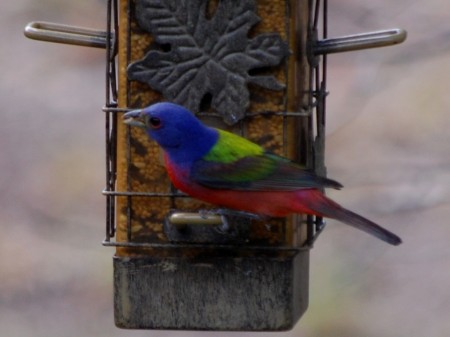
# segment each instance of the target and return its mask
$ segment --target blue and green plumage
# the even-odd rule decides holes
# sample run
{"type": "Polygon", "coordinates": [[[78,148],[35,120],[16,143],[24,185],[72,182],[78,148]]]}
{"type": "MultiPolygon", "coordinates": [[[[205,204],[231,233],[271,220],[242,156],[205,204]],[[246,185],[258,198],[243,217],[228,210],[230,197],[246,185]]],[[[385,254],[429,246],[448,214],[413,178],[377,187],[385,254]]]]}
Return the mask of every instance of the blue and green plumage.
{"type": "Polygon", "coordinates": [[[177,188],[194,197],[221,206],[246,211],[268,216],[281,217],[294,213],[305,213],[334,218],[375,236],[391,244],[397,245],[402,242],[399,237],[367,219],[342,207],[322,194],[323,187],[342,188],[338,182],[318,176],[285,158],[267,152],[260,146],[234,134],[204,125],[190,112],[182,107],[171,103],[158,103],[141,110],[132,111],[124,115],[128,124],[143,127],[151,138],[155,140],[164,150],[169,177],[177,188]]]}
{"type": "Polygon", "coordinates": [[[199,160],[194,163],[191,170],[191,178],[201,184],[213,188],[228,188],[244,190],[282,190],[286,191],[307,188],[318,188],[329,187],[338,188],[342,187],[339,183],[316,175],[296,164],[282,157],[267,152],[260,146],[234,134],[218,129],[219,136],[213,147],[199,160]]]}

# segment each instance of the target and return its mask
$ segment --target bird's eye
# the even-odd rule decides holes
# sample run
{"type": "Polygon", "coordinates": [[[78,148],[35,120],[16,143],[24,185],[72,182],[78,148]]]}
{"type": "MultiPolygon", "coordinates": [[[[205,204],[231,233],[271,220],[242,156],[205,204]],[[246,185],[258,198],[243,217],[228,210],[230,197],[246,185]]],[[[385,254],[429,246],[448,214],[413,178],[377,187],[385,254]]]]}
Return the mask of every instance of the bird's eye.
{"type": "Polygon", "coordinates": [[[157,129],[161,127],[162,126],[162,122],[161,122],[160,118],[154,117],[150,117],[148,121],[148,122],[153,129],[157,129]]]}

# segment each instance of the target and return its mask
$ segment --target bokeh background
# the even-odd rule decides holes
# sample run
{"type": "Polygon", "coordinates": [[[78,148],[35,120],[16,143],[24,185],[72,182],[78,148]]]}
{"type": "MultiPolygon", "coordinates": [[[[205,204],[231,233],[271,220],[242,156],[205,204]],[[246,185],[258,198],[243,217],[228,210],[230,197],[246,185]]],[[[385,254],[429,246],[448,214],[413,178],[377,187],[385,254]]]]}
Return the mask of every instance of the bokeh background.
{"type": "MultiPolygon", "coordinates": [[[[329,175],[344,184],[347,188],[329,194],[345,205],[388,227],[403,238],[404,244],[399,247],[391,247],[368,236],[331,221],[312,251],[310,302],[309,310],[292,331],[277,334],[261,333],[257,336],[350,337],[356,336],[431,337],[448,336],[450,331],[450,114],[450,3],[444,0],[414,1],[330,0],[329,27],[332,36],[396,27],[408,30],[408,39],[404,44],[394,47],[329,56],[327,164],[329,175]]],[[[112,305],[112,249],[100,246],[104,235],[105,201],[101,193],[104,186],[104,116],[100,109],[104,103],[104,80],[105,58],[102,50],[37,42],[23,37],[23,26],[35,19],[105,29],[105,0],[2,0],[0,4],[0,98],[1,104],[0,151],[0,334],[11,337],[132,336],[230,336],[236,334],[219,332],[125,331],[114,327],[112,305]]]]}

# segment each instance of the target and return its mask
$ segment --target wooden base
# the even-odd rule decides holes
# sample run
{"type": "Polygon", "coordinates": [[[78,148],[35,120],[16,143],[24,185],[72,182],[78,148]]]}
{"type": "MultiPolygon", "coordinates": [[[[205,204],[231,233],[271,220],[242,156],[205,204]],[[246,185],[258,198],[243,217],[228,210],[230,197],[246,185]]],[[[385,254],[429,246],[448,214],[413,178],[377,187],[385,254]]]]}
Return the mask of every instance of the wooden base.
{"type": "Polygon", "coordinates": [[[209,254],[193,257],[114,257],[114,267],[115,321],[117,327],[129,329],[163,329],[208,330],[273,331],[291,330],[308,307],[309,250],[305,249],[295,253],[287,253],[242,257],[222,255],[213,257],[209,254]]]}

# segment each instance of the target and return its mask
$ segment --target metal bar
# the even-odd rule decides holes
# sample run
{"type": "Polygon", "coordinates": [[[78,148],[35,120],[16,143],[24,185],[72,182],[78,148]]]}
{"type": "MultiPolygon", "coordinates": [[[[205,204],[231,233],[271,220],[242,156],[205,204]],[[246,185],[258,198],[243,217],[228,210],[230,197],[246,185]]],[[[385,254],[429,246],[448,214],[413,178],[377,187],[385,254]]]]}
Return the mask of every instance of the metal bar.
{"type": "Polygon", "coordinates": [[[170,223],[176,226],[179,225],[219,225],[223,224],[221,215],[203,215],[198,213],[188,212],[177,212],[169,215],[168,219],[170,223]]]}
{"type": "Polygon", "coordinates": [[[103,113],[104,112],[111,113],[123,113],[128,112],[134,110],[130,108],[120,108],[116,106],[116,104],[113,105],[115,106],[109,106],[107,105],[102,108],[103,113]]]}
{"type": "Polygon", "coordinates": [[[134,248],[152,248],[159,249],[157,248],[170,249],[184,249],[188,248],[190,249],[194,248],[207,249],[222,249],[243,250],[274,251],[272,252],[281,251],[285,251],[295,253],[305,250],[309,250],[309,246],[305,245],[300,247],[278,246],[260,246],[248,245],[248,246],[240,244],[239,245],[223,244],[191,243],[187,244],[181,243],[166,243],[134,242],[114,242],[106,239],[101,243],[105,246],[119,247],[134,248]]]}
{"type": "Polygon", "coordinates": [[[117,196],[138,197],[189,197],[188,195],[179,193],[165,193],[141,192],[119,191],[112,191],[106,189],[102,191],[102,194],[106,196],[117,196]]]}
{"type": "Polygon", "coordinates": [[[307,240],[305,244],[311,248],[313,248],[315,242],[324,229],[325,229],[326,225],[322,218],[318,217],[316,217],[316,219],[313,224],[314,226],[315,224],[314,233],[311,238],[307,240]]]}
{"type": "MultiPolygon", "coordinates": [[[[91,47],[106,49],[108,33],[104,31],[83,28],[79,27],[60,24],[45,22],[30,22],[25,28],[24,32],[25,36],[31,39],[50,42],[67,44],[91,47]]],[[[112,40],[114,35],[111,33],[112,40]]]]}
{"type": "MultiPolygon", "coordinates": [[[[292,111],[281,112],[269,111],[261,111],[257,113],[250,113],[246,114],[246,117],[266,116],[270,116],[274,115],[276,116],[291,117],[310,117],[310,112],[306,110],[301,111],[296,111],[298,112],[292,111]]],[[[135,109],[132,108],[122,108],[110,107],[106,106],[101,109],[105,112],[120,113],[128,112],[135,109]]],[[[202,117],[222,117],[217,113],[203,112],[199,112],[195,115],[202,117]]]]}
{"type": "Polygon", "coordinates": [[[335,38],[319,40],[313,45],[313,51],[315,55],[319,55],[326,54],[343,52],[374,48],[393,45],[401,43],[407,38],[407,32],[402,29],[390,29],[388,30],[383,30],[366,33],[351,35],[335,38]]]}
{"type": "MultiPolygon", "coordinates": [[[[114,38],[114,32],[117,32],[117,0],[107,0],[107,17],[105,46],[106,50],[106,58],[105,81],[106,86],[105,99],[105,105],[109,108],[117,107],[117,93],[115,76],[115,58],[117,50],[117,42],[114,38]]],[[[106,173],[106,190],[111,191],[115,191],[116,157],[115,153],[116,145],[116,135],[117,115],[105,110],[105,117],[106,173]]],[[[106,238],[112,238],[115,234],[115,195],[106,195],[106,238]]]]}

